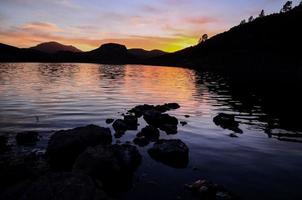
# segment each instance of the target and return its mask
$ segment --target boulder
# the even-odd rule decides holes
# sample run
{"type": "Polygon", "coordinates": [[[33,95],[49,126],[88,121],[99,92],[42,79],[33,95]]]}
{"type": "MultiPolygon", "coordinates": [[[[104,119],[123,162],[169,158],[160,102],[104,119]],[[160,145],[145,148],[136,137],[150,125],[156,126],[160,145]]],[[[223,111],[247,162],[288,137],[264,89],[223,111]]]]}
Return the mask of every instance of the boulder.
{"type": "Polygon", "coordinates": [[[154,159],[170,166],[177,168],[184,168],[187,166],[188,162],[189,150],[185,143],[178,139],[164,140],[165,139],[161,140],[160,140],[155,143],[154,143],[153,147],[148,150],[149,155],[154,159]]]}
{"type": "Polygon", "coordinates": [[[114,119],[108,118],[110,119],[106,119],[105,123],[106,121],[106,124],[110,124],[114,122],[114,119]]]}
{"type": "Polygon", "coordinates": [[[0,153],[2,153],[8,150],[9,148],[7,144],[8,140],[8,138],[6,136],[2,135],[0,135],[0,153]]]}
{"type": "Polygon", "coordinates": [[[33,131],[29,131],[27,132],[21,132],[16,135],[16,140],[18,145],[35,145],[36,143],[39,139],[38,138],[38,133],[33,131]]]}
{"type": "Polygon", "coordinates": [[[235,116],[233,115],[223,113],[219,113],[218,115],[213,118],[213,122],[218,126],[222,127],[224,129],[228,129],[234,131],[236,133],[242,133],[242,131],[239,127],[239,122],[235,121],[235,116]]]}
{"type": "Polygon", "coordinates": [[[176,127],[178,123],[178,119],[174,117],[169,115],[170,114],[162,114],[160,111],[156,110],[149,110],[144,113],[144,118],[146,122],[150,125],[152,125],[156,127],[159,127],[165,124],[176,125],[176,127]]]}
{"type": "Polygon", "coordinates": [[[130,130],[137,130],[138,126],[138,120],[136,116],[132,115],[125,115],[124,118],[124,122],[127,126],[127,129],[130,130]]]}
{"type": "Polygon", "coordinates": [[[123,190],[131,186],[132,179],[133,173],[137,168],[140,164],[141,160],[141,156],[139,152],[135,146],[128,144],[115,144],[113,145],[105,146],[101,145],[94,147],[90,147],[78,157],[74,165],[73,170],[76,173],[82,173],[88,175],[97,179],[103,182],[105,187],[107,191],[119,190],[123,190]]]}
{"type": "Polygon", "coordinates": [[[198,199],[217,200],[235,200],[239,198],[233,194],[225,189],[224,187],[213,183],[209,181],[204,179],[200,179],[191,184],[187,185],[185,185],[187,189],[189,189],[198,199]]]}
{"type": "Polygon", "coordinates": [[[150,140],[144,136],[137,136],[133,141],[133,143],[141,147],[147,146],[150,142],[150,140]]]}
{"type": "Polygon", "coordinates": [[[98,185],[88,176],[80,174],[68,173],[50,173],[44,176],[43,176],[33,183],[29,187],[25,193],[21,196],[20,200],[55,200],[53,199],[60,200],[69,200],[73,199],[82,200],[103,200],[108,199],[107,195],[102,191],[98,185]]]}
{"type": "Polygon", "coordinates": [[[177,134],[177,125],[168,124],[164,124],[160,126],[160,128],[161,130],[166,132],[166,134],[171,135],[177,134]]]}
{"type": "Polygon", "coordinates": [[[121,133],[119,134],[126,132],[128,128],[128,127],[124,120],[120,119],[118,119],[114,121],[113,125],[112,125],[114,130],[116,131],[114,132],[121,133]]]}
{"type": "Polygon", "coordinates": [[[81,152],[82,153],[88,146],[95,146],[99,144],[105,145],[106,144],[111,144],[112,140],[111,132],[109,128],[105,128],[94,125],[88,125],[88,126],[76,128],[75,129],[63,130],[57,132],[52,135],[49,141],[47,149],[46,154],[49,160],[50,165],[55,169],[62,170],[70,170],[75,160],[81,152]]]}
{"type": "Polygon", "coordinates": [[[131,113],[135,114],[136,117],[141,117],[146,111],[154,109],[154,106],[152,105],[145,104],[143,105],[139,105],[129,110],[128,112],[131,113]]]}
{"type": "Polygon", "coordinates": [[[157,141],[159,139],[160,133],[159,131],[156,127],[149,125],[145,127],[137,134],[137,137],[141,137],[143,136],[147,139],[151,141],[157,141]]]}

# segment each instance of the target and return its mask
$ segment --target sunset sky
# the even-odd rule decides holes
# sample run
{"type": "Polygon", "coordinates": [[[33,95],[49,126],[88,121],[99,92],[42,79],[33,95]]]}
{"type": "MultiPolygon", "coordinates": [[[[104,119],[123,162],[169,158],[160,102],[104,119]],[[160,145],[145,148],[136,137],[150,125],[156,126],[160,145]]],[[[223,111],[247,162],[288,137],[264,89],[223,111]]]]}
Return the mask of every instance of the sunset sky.
{"type": "MultiPolygon", "coordinates": [[[[211,36],[223,31],[227,30],[233,26],[239,24],[242,19],[247,18],[252,15],[257,16],[263,8],[267,13],[278,12],[286,1],[280,0],[170,0],[0,0],[0,43],[10,44],[19,47],[30,47],[42,42],[52,41],[56,41],[64,44],[73,45],[85,51],[94,49],[104,43],[112,42],[124,44],[129,48],[160,49],[171,52],[196,44],[199,38],[202,34],[207,33],[211,36]]],[[[298,4],[298,0],[295,0],[294,5],[298,4]]]]}

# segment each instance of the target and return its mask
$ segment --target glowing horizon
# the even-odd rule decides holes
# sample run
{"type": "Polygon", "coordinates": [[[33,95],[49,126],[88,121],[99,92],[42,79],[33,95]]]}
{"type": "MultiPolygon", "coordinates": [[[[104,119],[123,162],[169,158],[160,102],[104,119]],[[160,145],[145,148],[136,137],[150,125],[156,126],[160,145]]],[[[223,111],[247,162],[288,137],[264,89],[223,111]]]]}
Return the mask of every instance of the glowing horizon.
{"type": "MultiPolygon", "coordinates": [[[[0,42],[2,43],[24,48],[31,47],[44,42],[55,41],[67,45],[72,45],[84,51],[88,51],[96,48],[105,43],[116,43],[123,44],[129,48],[142,48],[147,50],[158,49],[169,52],[176,51],[196,44],[201,35],[205,33],[211,36],[227,30],[232,27],[239,24],[242,19],[247,19],[250,15],[257,16],[263,8],[267,13],[278,12],[285,1],[281,0],[254,0],[256,1],[240,0],[235,1],[218,0],[214,2],[209,0],[147,0],[143,2],[138,0],[127,1],[123,0],[110,1],[98,0],[81,1],[77,0],[1,0],[0,5],[0,42]]],[[[296,5],[298,0],[294,1],[296,5]]]]}

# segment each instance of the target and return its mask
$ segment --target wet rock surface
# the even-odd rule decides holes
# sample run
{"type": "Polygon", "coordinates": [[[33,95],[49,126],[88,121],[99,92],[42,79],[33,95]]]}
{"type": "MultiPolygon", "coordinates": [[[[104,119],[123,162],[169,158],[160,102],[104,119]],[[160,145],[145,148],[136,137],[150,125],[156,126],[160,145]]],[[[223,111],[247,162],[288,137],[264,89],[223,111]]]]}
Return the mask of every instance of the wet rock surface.
{"type": "Polygon", "coordinates": [[[129,187],[131,184],[133,173],[137,168],[140,164],[142,158],[139,152],[135,146],[128,144],[124,144],[120,145],[116,144],[114,145],[109,145],[105,146],[101,145],[94,147],[90,147],[78,157],[74,165],[73,170],[76,173],[80,173],[88,175],[97,179],[103,182],[106,189],[110,191],[115,190],[122,190],[129,187]]]}
{"type": "Polygon", "coordinates": [[[160,133],[158,129],[156,127],[148,125],[149,126],[144,127],[137,135],[137,137],[144,137],[148,139],[150,141],[157,141],[159,139],[160,133]]]}
{"type": "Polygon", "coordinates": [[[53,134],[50,139],[48,145],[46,153],[48,157],[51,166],[55,169],[60,169],[70,170],[75,160],[81,152],[82,153],[88,146],[95,146],[99,144],[111,144],[112,140],[111,132],[109,128],[105,128],[93,125],[88,125],[88,126],[72,129],[59,131],[53,134]]]}
{"type": "Polygon", "coordinates": [[[0,135],[0,154],[6,152],[9,148],[7,142],[8,142],[8,138],[4,135],[0,135]]]}
{"type": "Polygon", "coordinates": [[[102,191],[90,177],[81,174],[67,173],[50,173],[44,176],[43,176],[29,186],[25,193],[18,199],[23,200],[67,200],[76,199],[83,200],[98,200],[96,199],[102,200],[109,199],[106,194],[102,191]]]}
{"type": "Polygon", "coordinates": [[[161,140],[157,141],[159,142],[154,143],[153,147],[148,150],[149,155],[154,159],[170,166],[177,168],[185,168],[188,164],[189,155],[189,150],[185,143],[178,139],[164,140],[165,139],[161,140]]]}
{"type": "Polygon", "coordinates": [[[239,121],[238,123],[235,119],[235,116],[233,115],[223,113],[219,113],[218,115],[213,118],[213,122],[218,126],[222,127],[224,129],[228,129],[235,132],[236,133],[240,133],[244,132],[239,128],[239,121]]]}
{"type": "Polygon", "coordinates": [[[31,145],[35,145],[38,140],[39,140],[38,136],[39,136],[37,132],[31,131],[27,131],[29,132],[21,132],[16,135],[16,140],[18,145],[22,145],[26,146],[31,145]]]}
{"type": "Polygon", "coordinates": [[[237,197],[222,186],[213,183],[209,181],[204,179],[200,179],[191,184],[185,185],[186,188],[191,191],[196,198],[196,199],[205,200],[238,200],[239,198],[237,197]]]}

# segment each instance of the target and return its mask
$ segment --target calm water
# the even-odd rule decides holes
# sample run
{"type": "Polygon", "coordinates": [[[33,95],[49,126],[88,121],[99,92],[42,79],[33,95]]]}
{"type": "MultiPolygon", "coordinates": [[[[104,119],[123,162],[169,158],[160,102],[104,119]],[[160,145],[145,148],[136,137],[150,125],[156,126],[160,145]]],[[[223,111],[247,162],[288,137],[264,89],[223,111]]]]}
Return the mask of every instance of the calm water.
{"type": "MultiPolygon", "coordinates": [[[[179,126],[179,134],[167,137],[163,132],[161,137],[170,138],[180,138],[190,147],[190,159],[189,166],[185,169],[175,169],[152,160],[146,153],[147,147],[139,149],[144,156],[143,161],[136,174],[133,189],[125,193],[121,198],[128,199],[136,198],[141,199],[175,199],[185,184],[201,178],[206,178],[223,185],[245,199],[302,199],[302,192],[300,188],[302,181],[302,158],[301,127],[287,123],[283,126],[281,121],[284,114],[279,115],[267,109],[261,98],[252,92],[234,92],[233,88],[221,77],[188,69],[168,67],[138,66],[134,65],[118,66],[87,64],[0,64],[0,133],[14,135],[17,131],[34,130],[39,131],[42,137],[36,148],[44,150],[48,138],[54,130],[72,128],[89,124],[105,126],[105,118],[121,118],[121,114],[133,107],[140,104],[162,104],[168,102],[178,102],[182,108],[168,113],[189,124],[185,126],[179,126]],[[238,138],[229,137],[230,131],[216,126],[212,121],[214,116],[221,112],[235,114],[244,133],[238,134],[238,138]],[[191,115],[185,119],[184,115],[191,115]]],[[[131,141],[138,131],[128,131],[121,141],[131,141]]],[[[144,122],[140,121],[140,127],[144,127],[144,122]]]]}

